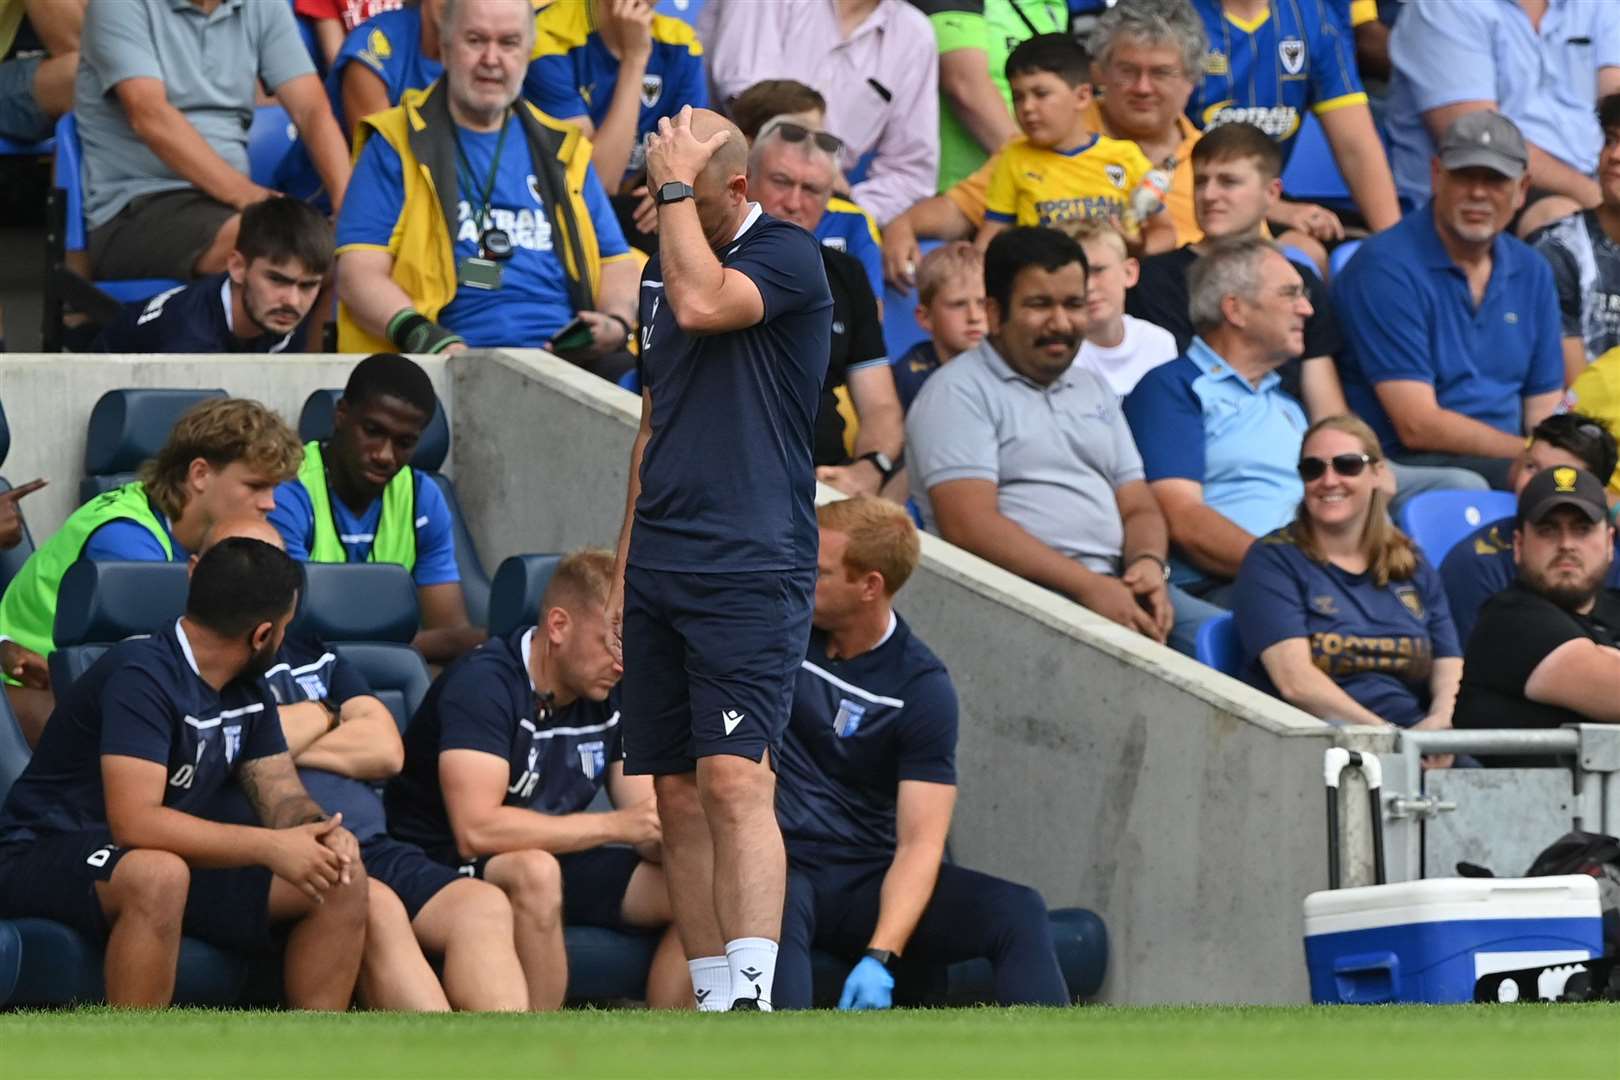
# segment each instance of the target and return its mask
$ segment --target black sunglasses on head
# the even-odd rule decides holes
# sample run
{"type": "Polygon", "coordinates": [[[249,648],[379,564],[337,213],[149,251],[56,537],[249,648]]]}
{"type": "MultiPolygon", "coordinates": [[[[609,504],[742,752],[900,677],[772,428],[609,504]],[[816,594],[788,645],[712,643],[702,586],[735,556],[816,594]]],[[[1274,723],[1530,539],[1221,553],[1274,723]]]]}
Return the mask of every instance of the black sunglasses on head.
{"type": "Polygon", "coordinates": [[[1363,453],[1349,453],[1336,455],[1329,459],[1310,456],[1302,457],[1297,466],[1299,475],[1305,483],[1310,483],[1324,476],[1330,466],[1336,474],[1345,477],[1354,477],[1360,475],[1373,460],[1370,455],[1363,453]]]}
{"type": "Polygon", "coordinates": [[[844,145],[841,139],[827,131],[817,130],[795,122],[783,121],[768,126],[761,134],[773,132],[779,133],[783,140],[792,143],[803,142],[807,137],[813,139],[817,147],[830,154],[836,155],[841,154],[844,145]]]}

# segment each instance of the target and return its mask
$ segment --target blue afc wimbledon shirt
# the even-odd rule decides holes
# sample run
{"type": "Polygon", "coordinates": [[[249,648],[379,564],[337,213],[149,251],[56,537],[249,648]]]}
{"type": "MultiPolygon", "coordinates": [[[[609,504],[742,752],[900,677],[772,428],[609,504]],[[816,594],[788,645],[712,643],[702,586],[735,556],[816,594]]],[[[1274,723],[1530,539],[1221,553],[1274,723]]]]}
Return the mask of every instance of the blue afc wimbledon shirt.
{"type": "Polygon", "coordinates": [[[652,399],[651,437],[644,451],[629,562],[649,570],[716,573],[803,569],[817,565],[818,534],[814,511],[813,445],[815,421],[830,354],[832,297],[816,240],[798,226],[769,217],[755,204],[737,237],[720,255],[724,266],[744,274],[758,287],[764,302],[764,320],[749,328],[713,335],[683,334],[665,300],[661,256],[655,255],[644,269],[640,298],[642,386],[652,399]]]}
{"type": "MultiPolygon", "coordinates": [[[[513,245],[513,256],[502,264],[502,287],[493,290],[459,287],[453,300],[440,313],[437,321],[464,337],[470,347],[540,347],[574,317],[566,273],[554,241],[551,211],[543,201],[521,122],[510,116],[493,195],[489,224],[506,232],[513,245]]],[[[350,249],[387,249],[403,207],[404,193],[401,159],[385,138],[369,137],[357,161],[337,227],[338,254],[350,249]]],[[[472,205],[489,177],[501,133],[460,130],[459,136],[478,189],[475,193],[462,167],[454,247],[456,263],[479,254],[478,207],[472,205]]],[[[595,228],[603,263],[631,257],[612,207],[592,167],[584,180],[583,198],[595,228]]]]}
{"type": "Polygon", "coordinates": [[[32,758],[0,809],[0,843],[103,827],[107,821],[100,759],[105,755],[130,756],[164,765],[168,776],[163,805],[199,816],[243,762],[287,751],[272,696],[262,680],[235,680],[217,692],[201,678],[179,622],[161,633],[117,644],[71,686],[63,690],[32,758]]]}
{"type": "MultiPolygon", "coordinates": [[[[417,560],[411,576],[419,587],[460,581],[456,560],[453,527],[447,505],[437,485],[418,471],[414,472],[417,560]]],[[[275,490],[276,506],[267,518],[282,536],[289,556],[301,562],[307,561],[314,542],[314,507],[305,488],[295,479],[281,483],[275,490]]],[[[365,562],[369,558],[382,512],[382,497],[376,498],[363,514],[356,516],[329,488],[328,499],[340,539],[350,562],[365,562]]]]}
{"type": "Polygon", "coordinates": [[[490,641],[456,661],[436,679],[405,735],[406,767],[386,788],[386,807],[392,835],[438,853],[453,849],[454,841],[439,782],[439,754],[445,750],[466,749],[489,753],[510,763],[505,804],[558,816],[586,810],[603,784],[608,766],[623,759],[617,689],[602,703],[581,698],[556,712],[541,711],[528,668],[533,626],[490,641]]]}
{"type": "Polygon", "coordinates": [[[421,47],[421,9],[418,4],[375,15],[349,33],[331,67],[326,80],[326,90],[340,128],[344,127],[342,96],[343,71],[352,63],[360,63],[385,85],[389,106],[398,105],[405,90],[425,88],[443,74],[442,63],[423,54],[421,47]]]}
{"type": "Polygon", "coordinates": [[[1278,694],[1258,657],[1267,647],[1291,638],[1305,638],[1309,644],[1313,663],[1361,705],[1388,721],[1407,728],[1424,718],[1429,706],[1429,681],[1434,659],[1462,656],[1439,575],[1420,554],[1414,578],[1378,587],[1367,573],[1351,574],[1338,567],[1310,560],[1288,537],[1282,529],[1251,545],[1236,579],[1232,607],[1243,651],[1245,680],[1270,694],[1278,694]]]}
{"type": "Polygon", "coordinates": [[[794,860],[815,865],[892,859],[895,848],[898,786],[903,779],[955,785],[954,757],[958,732],[958,702],[946,668],[896,615],[886,638],[871,650],[847,661],[828,659],[826,633],[814,630],[797,680],[790,720],[778,759],[777,813],[789,852],[794,860]]]}

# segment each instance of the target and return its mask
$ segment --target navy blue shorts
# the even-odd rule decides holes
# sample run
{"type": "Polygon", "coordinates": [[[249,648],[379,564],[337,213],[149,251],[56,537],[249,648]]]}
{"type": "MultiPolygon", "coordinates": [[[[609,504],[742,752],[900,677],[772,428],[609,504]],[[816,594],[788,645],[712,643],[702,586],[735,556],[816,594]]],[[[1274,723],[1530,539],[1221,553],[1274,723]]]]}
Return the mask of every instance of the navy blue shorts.
{"type": "Polygon", "coordinates": [[[433,859],[419,847],[381,835],[361,845],[362,860],[369,876],[386,885],[399,897],[412,921],[434,896],[461,876],[455,867],[433,859]]]}
{"type": "Polygon", "coordinates": [[[767,750],[777,751],[787,725],[797,672],[805,657],[810,632],[816,569],[765,573],[684,573],[649,570],[632,566],[626,569],[624,624],[625,679],[622,684],[626,773],[659,775],[691,772],[698,757],[726,754],[759,761],[767,750]]]}
{"type": "MultiPolygon", "coordinates": [[[[107,829],[44,836],[0,849],[0,916],[46,918],[61,922],[100,942],[105,940],[109,927],[94,885],[109,880],[125,851],[115,846],[107,829]]],[[[272,873],[262,866],[224,869],[192,869],[182,932],[225,948],[242,950],[261,949],[271,944],[268,903],[272,873]]]]}
{"type": "MultiPolygon", "coordinates": [[[[563,879],[563,916],[566,925],[587,925],[614,928],[626,928],[622,913],[624,896],[633,873],[642,860],[633,849],[621,846],[606,846],[557,856],[563,879]]],[[[454,850],[436,853],[457,868],[453,873],[484,880],[491,855],[463,861],[454,850]]]]}

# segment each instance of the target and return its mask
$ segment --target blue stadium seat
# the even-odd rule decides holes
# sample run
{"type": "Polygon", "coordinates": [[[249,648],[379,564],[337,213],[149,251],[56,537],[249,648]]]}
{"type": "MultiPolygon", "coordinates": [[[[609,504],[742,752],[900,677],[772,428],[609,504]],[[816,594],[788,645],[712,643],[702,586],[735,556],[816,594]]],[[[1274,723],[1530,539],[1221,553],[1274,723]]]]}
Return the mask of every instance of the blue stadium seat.
{"type": "Polygon", "coordinates": [[[535,625],[540,600],[561,558],[554,554],[523,554],[509,557],[501,563],[492,582],[488,629],[491,637],[503,637],[522,627],[535,625]]]}
{"type": "Polygon", "coordinates": [[[273,187],[278,167],[297,141],[298,132],[285,109],[279,105],[257,106],[248,135],[248,150],[250,166],[250,176],[255,183],[265,187],[273,187]]]}
{"type": "Polygon", "coordinates": [[[1318,120],[1314,115],[1307,115],[1302,123],[1289,160],[1282,174],[1284,195],[1290,199],[1340,205],[1350,204],[1351,196],[1318,120]]]}
{"type": "Polygon", "coordinates": [[[35,143],[20,142],[0,136],[0,156],[41,157],[51,155],[54,151],[55,141],[52,137],[35,143]]]}
{"type": "Polygon", "coordinates": [[[1331,276],[1336,279],[1358,251],[1364,242],[1360,239],[1350,239],[1342,242],[1330,252],[1330,266],[1331,276]]]}
{"type": "Polygon", "coordinates": [[[410,644],[418,629],[419,616],[414,583],[405,568],[391,564],[304,564],[305,587],[290,631],[317,636],[362,673],[375,695],[388,706],[402,732],[429,688],[432,679],[421,656],[410,644]]]}
{"type": "MultiPolygon", "coordinates": [[[[449,453],[450,439],[445,411],[441,401],[421,438],[411,463],[439,488],[450,512],[458,567],[470,620],[474,625],[487,626],[490,597],[490,581],[460,507],[453,483],[439,471],[449,453]]],[[[340,387],[314,391],[307,400],[301,412],[298,426],[299,436],[303,441],[325,440],[333,431],[335,406],[342,393],[340,387]]]]}
{"type": "MultiPolygon", "coordinates": [[[[0,595],[36,548],[24,517],[21,541],[17,546],[8,550],[0,550],[0,595]]],[[[0,404],[0,465],[2,465],[9,451],[10,433],[3,406],[0,404]]],[[[12,487],[4,477],[0,475],[0,492],[9,491],[12,487]]]]}
{"type": "Polygon", "coordinates": [[[1516,498],[1512,493],[1496,491],[1431,491],[1416,494],[1403,505],[1397,519],[1398,526],[1416,543],[1430,563],[1437,568],[1455,544],[1480,526],[1516,514],[1516,498]]]}
{"type": "Polygon", "coordinates": [[[1236,678],[1242,670],[1242,652],[1234,617],[1229,612],[1207,620],[1199,627],[1195,641],[1195,658],[1201,663],[1236,678]]]}
{"type": "Polygon", "coordinates": [[[79,495],[81,503],[134,479],[136,470],[162,447],[179,417],[187,410],[202,400],[227,396],[223,389],[176,389],[131,388],[107,391],[93,408],[88,426],[84,464],[85,478],[80,482],[79,495]]]}
{"type": "Polygon", "coordinates": [[[57,647],[49,658],[52,683],[59,693],[84,673],[108,648],[128,637],[158,632],[183,615],[188,588],[187,566],[183,563],[127,562],[95,562],[82,559],[67,570],[60,585],[53,635],[57,647]]]}

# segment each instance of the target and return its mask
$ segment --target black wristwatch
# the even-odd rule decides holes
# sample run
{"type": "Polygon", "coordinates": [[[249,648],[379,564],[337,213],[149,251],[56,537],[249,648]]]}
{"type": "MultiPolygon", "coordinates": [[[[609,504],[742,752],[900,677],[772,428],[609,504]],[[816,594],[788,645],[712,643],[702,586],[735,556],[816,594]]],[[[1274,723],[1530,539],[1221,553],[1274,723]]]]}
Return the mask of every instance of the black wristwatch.
{"type": "Polygon", "coordinates": [[[881,479],[880,484],[887,484],[900,467],[904,459],[903,450],[899,461],[892,459],[882,451],[874,450],[858,456],[855,460],[860,461],[869,461],[879,471],[881,479]]]}
{"type": "Polygon", "coordinates": [[[891,970],[897,958],[895,953],[889,950],[874,948],[866,948],[863,955],[876,960],[887,969],[891,970]]]}
{"type": "Polygon", "coordinates": [[[670,181],[659,187],[655,199],[656,203],[661,206],[669,204],[694,197],[694,188],[689,184],[678,181],[670,181]]]}

